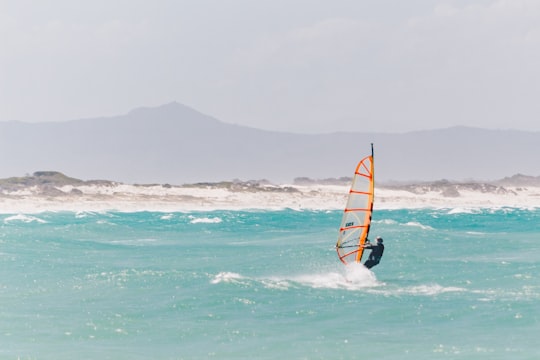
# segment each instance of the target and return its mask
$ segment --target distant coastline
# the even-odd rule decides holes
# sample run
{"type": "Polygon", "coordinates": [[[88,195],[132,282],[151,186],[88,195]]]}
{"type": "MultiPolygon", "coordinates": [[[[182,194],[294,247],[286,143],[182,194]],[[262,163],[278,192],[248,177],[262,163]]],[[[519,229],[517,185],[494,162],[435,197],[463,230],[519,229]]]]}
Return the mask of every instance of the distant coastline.
{"type": "Polygon", "coordinates": [[[462,126],[402,133],[386,132],[377,133],[348,131],[317,134],[278,132],[227,123],[177,102],[173,102],[159,106],[134,109],[122,115],[45,123],[0,122],[0,152],[10,158],[0,166],[0,179],[37,170],[57,170],[84,179],[100,178],[129,183],[189,183],[205,181],[219,182],[229,179],[268,179],[275,183],[291,182],[300,176],[318,179],[329,177],[352,176],[356,164],[370,152],[370,143],[374,144],[377,185],[385,181],[429,180],[434,181],[442,179],[459,180],[467,179],[492,180],[521,172],[530,175],[540,175],[540,168],[530,155],[540,152],[540,132],[508,130],[493,130],[462,126]]]}
{"type": "MultiPolygon", "coordinates": [[[[182,211],[238,210],[253,209],[270,210],[285,209],[339,210],[344,207],[351,180],[346,178],[317,180],[299,177],[293,184],[272,184],[267,181],[229,181],[178,185],[164,184],[127,184],[106,180],[79,180],[54,171],[41,171],[28,176],[0,179],[0,213],[35,213],[47,211],[161,211],[165,212],[182,211]]],[[[396,184],[381,184],[376,187],[376,200],[375,207],[381,209],[422,208],[535,207],[540,207],[540,179],[536,177],[517,175],[491,183],[479,182],[454,182],[446,180],[439,181],[396,184]]]]}

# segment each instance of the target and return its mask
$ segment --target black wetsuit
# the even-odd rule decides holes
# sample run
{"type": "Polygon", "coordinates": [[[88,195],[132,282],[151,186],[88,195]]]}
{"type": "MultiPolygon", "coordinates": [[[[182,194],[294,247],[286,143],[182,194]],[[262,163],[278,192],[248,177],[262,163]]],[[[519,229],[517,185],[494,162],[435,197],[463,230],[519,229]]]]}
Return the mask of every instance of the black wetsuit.
{"type": "Polygon", "coordinates": [[[378,264],[379,264],[380,260],[382,257],[384,250],[384,246],[382,242],[381,243],[373,244],[366,244],[365,247],[367,249],[371,249],[371,252],[368,259],[364,264],[364,266],[365,266],[369,269],[378,264]]]}

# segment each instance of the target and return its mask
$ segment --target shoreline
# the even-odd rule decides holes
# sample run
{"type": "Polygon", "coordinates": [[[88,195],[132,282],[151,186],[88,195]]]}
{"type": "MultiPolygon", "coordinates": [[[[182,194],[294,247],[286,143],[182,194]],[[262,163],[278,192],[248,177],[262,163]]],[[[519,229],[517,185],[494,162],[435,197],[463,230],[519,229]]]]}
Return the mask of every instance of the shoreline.
{"type": "MultiPolygon", "coordinates": [[[[71,185],[44,188],[36,186],[9,192],[4,191],[0,192],[0,214],[27,214],[51,211],[108,211],[135,212],[144,211],[177,212],[228,210],[278,210],[282,209],[305,210],[343,210],[349,190],[349,185],[262,185],[252,186],[246,185],[231,187],[204,185],[179,186],[159,185],[94,184],[77,186],[71,185]]],[[[486,187],[455,186],[449,191],[447,187],[439,187],[416,185],[412,187],[376,187],[374,209],[457,208],[499,208],[503,207],[524,208],[540,208],[540,187],[486,187]]]]}

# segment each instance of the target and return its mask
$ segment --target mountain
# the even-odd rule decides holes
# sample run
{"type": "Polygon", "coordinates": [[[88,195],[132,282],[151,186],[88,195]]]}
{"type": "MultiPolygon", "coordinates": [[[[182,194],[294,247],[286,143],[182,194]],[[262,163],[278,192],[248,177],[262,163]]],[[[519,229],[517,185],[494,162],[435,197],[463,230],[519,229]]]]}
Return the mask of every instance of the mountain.
{"type": "Polygon", "coordinates": [[[81,179],[105,179],[130,183],[185,183],[239,179],[267,179],[274,182],[288,182],[297,177],[321,179],[351,176],[357,162],[370,151],[370,143],[375,143],[375,157],[378,181],[397,181],[451,179],[472,179],[487,180],[498,179],[518,173],[540,175],[540,165],[533,157],[540,152],[540,133],[509,130],[489,130],[465,127],[403,133],[361,133],[301,134],[267,131],[225,123],[178,103],[171,103],[158,107],[137,109],[121,116],[46,123],[0,122],[0,177],[18,176],[44,170],[59,171],[81,179]]]}

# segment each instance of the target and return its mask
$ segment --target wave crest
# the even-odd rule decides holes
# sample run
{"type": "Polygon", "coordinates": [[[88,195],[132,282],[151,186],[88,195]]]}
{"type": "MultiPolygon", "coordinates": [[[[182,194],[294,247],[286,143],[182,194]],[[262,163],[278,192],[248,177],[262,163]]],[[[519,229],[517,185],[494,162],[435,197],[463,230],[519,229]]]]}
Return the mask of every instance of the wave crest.
{"type": "Polygon", "coordinates": [[[221,223],[222,221],[222,219],[218,217],[208,218],[210,217],[197,218],[193,216],[188,217],[191,219],[190,222],[191,224],[202,223],[215,223],[213,224],[221,223]]]}

